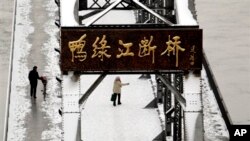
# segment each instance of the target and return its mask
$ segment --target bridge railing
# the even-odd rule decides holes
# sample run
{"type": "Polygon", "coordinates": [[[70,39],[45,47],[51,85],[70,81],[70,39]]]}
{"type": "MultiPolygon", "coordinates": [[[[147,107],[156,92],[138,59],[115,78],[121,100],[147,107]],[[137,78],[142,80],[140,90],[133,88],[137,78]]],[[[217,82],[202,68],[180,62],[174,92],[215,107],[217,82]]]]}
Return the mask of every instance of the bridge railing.
{"type": "Polygon", "coordinates": [[[207,74],[210,87],[211,87],[217,102],[223,118],[227,127],[228,131],[229,130],[232,124],[232,122],[229,114],[224,101],[223,99],[220,91],[214,76],[209,64],[209,63],[205,54],[205,52],[203,52],[203,63],[206,73],[207,74]]]}
{"type": "Polygon", "coordinates": [[[11,38],[10,55],[9,71],[8,78],[8,83],[6,99],[6,104],[4,122],[3,137],[3,141],[7,141],[8,140],[9,120],[9,114],[10,104],[11,90],[12,76],[13,64],[14,48],[15,36],[14,32],[15,34],[16,24],[16,20],[15,16],[17,12],[16,8],[17,4],[17,0],[14,0],[14,7],[13,12],[14,10],[12,17],[13,15],[12,20],[13,18],[12,25],[12,33],[11,38]]]}

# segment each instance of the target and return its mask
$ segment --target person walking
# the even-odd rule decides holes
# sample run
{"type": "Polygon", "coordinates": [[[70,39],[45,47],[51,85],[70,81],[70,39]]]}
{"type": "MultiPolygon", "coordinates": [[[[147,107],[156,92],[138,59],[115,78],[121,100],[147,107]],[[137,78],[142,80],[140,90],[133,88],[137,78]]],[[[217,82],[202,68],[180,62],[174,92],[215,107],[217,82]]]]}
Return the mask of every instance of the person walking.
{"type": "Polygon", "coordinates": [[[36,91],[38,80],[39,78],[40,80],[39,75],[37,71],[37,66],[35,66],[34,65],[33,70],[32,69],[29,73],[28,79],[29,77],[30,85],[31,88],[30,89],[30,96],[36,98],[36,91]]]}
{"type": "Polygon", "coordinates": [[[121,87],[127,85],[129,85],[129,83],[122,83],[120,77],[116,77],[114,81],[113,90],[114,97],[115,97],[113,101],[113,106],[116,106],[116,99],[118,96],[118,105],[122,104],[121,103],[121,87]]]}

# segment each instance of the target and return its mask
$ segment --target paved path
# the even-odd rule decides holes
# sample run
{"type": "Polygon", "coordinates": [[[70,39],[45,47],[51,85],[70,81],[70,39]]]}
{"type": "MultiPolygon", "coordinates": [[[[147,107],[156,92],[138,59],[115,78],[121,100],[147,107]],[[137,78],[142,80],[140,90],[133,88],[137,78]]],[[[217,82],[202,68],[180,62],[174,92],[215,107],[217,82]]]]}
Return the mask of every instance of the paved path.
{"type": "Polygon", "coordinates": [[[56,42],[55,29],[58,30],[54,24],[55,12],[57,8],[53,1],[45,0],[39,0],[35,1],[29,0],[18,0],[17,5],[16,23],[15,25],[16,29],[14,33],[15,37],[14,48],[14,59],[12,76],[11,95],[10,102],[8,140],[13,141],[37,141],[41,140],[45,141],[52,140],[60,140],[61,132],[59,128],[61,123],[60,116],[58,113],[58,109],[60,106],[61,101],[57,96],[56,89],[55,76],[58,76],[57,69],[58,61],[55,57],[54,52],[54,47],[58,47],[58,42],[56,42]],[[38,66],[39,75],[45,75],[48,79],[47,92],[48,94],[45,102],[42,92],[43,86],[39,79],[37,90],[37,99],[30,97],[30,88],[28,80],[28,73],[35,65],[38,66]],[[55,65],[53,61],[57,63],[55,65]]]}
{"type": "MultiPolygon", "coordinates": [[[[32,5],[30,16],[32,23],[33,21],[32,26],[34,26],[34,33],[30,34],[28,38],[29,42],[32,46],[28,58],[28,68],[31,69],[34,65],[38,66],[38,70],[40,77],[44,71],[44,67],[46,64],[45,55],[43,55],[43,50],[42,52],[43,45],[48,39],[48,35],[46,34],[44,30],[44,26],[46,22],[48,19],[47,12],[43,5],[47,1],[41,0],[37,0],[35,1],[31,1],[31,7],[32,5]]],[[[41,89],[42,91],[42,88],[41,81],[39,81],[37,89],[37,96],[38,98],[36,100],[32,98],[30,102],[32,103],[31,108],[31,114],[27,115],[26,118],[25,122],[28,123],[26,129],[27,127],[27,135],[25,139],[25,141],[33,141],[41,138],[42,132],[48,128],[49,119],[45,119],[45,114],[42,110],[42,105],[43,99],[41,89]]],[[[29,94],[26,98],[30,98],[29,94]]]]}

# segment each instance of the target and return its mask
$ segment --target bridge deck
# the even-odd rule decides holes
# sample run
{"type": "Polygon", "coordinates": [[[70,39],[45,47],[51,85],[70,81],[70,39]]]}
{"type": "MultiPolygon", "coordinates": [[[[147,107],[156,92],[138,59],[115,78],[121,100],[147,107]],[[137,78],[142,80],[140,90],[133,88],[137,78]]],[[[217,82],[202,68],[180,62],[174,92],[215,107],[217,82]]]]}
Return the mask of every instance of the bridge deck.
{"type": "MultiPolygon", "coordinates": [[[[162,131],[158,114],[156,109],[147,109],[145,108],[154,98],[150,82],[148,80],[144,80],[138,79],[140,75],[122,75],[121,79],[123,83],[130,83],[130,85],[122,87],[121,100],[122,104],[120,105],[114,106],[110,99],[112,92],[113,82],[116,76],[112,75],[110,76],[108,75],[103,81],[96,89],[91,95],[84,106],[84,110],[81,112],[82,138],[85,141],[98,141],[103,139],[111,141],[121,140],[126,141],[151,141],[162,131]]],[[[82,81],[82,88],[86,88],[86,81],[89,80],[89,76],[83,76],[82,81]]]]}

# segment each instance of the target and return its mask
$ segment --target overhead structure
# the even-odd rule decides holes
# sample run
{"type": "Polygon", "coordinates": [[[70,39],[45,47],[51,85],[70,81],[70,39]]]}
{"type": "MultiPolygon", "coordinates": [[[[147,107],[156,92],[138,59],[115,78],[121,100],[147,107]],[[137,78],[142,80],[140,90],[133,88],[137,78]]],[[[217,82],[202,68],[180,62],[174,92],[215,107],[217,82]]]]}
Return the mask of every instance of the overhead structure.
{"type": "MultiPolygon", "coordinates": [[[[200,71],[202,68],[202,31],[192,16],[184,17],[195,22],[190,22],[186,25],[182,17],[183,3],[177,0],[158,0],[156,1],[150,0],[74,0],[70,2],[67,0],[60,0],[61,12],[61,47],[60,51],[61,55],[61,69],[63,73],[63,106],[62,113],[64,121],[63,123],[64,137],[65,141],[72,137],[75,140],[80,140],[80,120],[81,112],[84,108],[84,104],[91,93],[101,82],[107,74],[114,74],[118,73],[129,74],[141,73],[156,74],[157,84],[162,86],[157,90],[161,91],[157,101],[164,103],[165,121],[165,127],[159,136],[163,140],[170,139],[176,141],[187,140],[185,141],[204,140],[203,133],[203,127],[201,99],[201,90],[184,89],[191,86],[195,80],[196,87],[200,87],[200,71]],[[87,92],[82,92],[79,77],[84,74],[102,74],[88,90],[87,92]],[[66,5],[70,7],[71,11],[66,14],[66,5]],[[73,86],[73,90],[69,92],[68,86],[73,86]],[[66,21],[67,16],[71,16],[71,21],[66,21]],[[65,121],[69,120],[74,124],[70,125],[65,121]],[[194,132],[189,131],[193,129],[201,129],[194,132]],[[74,111],[70,112],[70,105],[74,111]],[[69,132],[70,128],[77,128],[69,132]],[[122,20],[113,20],[122,17],[122,20]],[[195,98],[195,103],[190,99],[195,98]],[[193,76],[193,72],[198,75],[193,76]]],[[[186,6],[185,13],[192,13],[186,6]]]]}
{"type": "Polygon", "coordinates": [[[161,0],[158,1],[154,3],[150,1],[144,0],[116,0],[111,2],[111,0],[106,0],[105,2],[96,0],[94,0],[90,5],[88,1],[86,1],[80,2],[79,9],[84,10],[95,10],[90,12],[93,14],[89,13],[84,15],[80,15],[80,20],[82,16],[83,17],[88,17],[88,18],[92,16],[95,17],[90,20],[90,21],[86,23],[82,23],[83,25],[88,27],[94,23],[99,19],[109,12],[111,10],[132,10],[139,13],[137,14],[139,15],[146,15],[142,12],[146,13],[147,12],[149,16],[147,17],[151,17],[151,20],[156,19],[161,23],[166,24],[172,26],[175,24],[167,18],[174,16],[169,16],[169,11],[167,8],[168,4],[169,5],[167,1],[161,0]]]}

